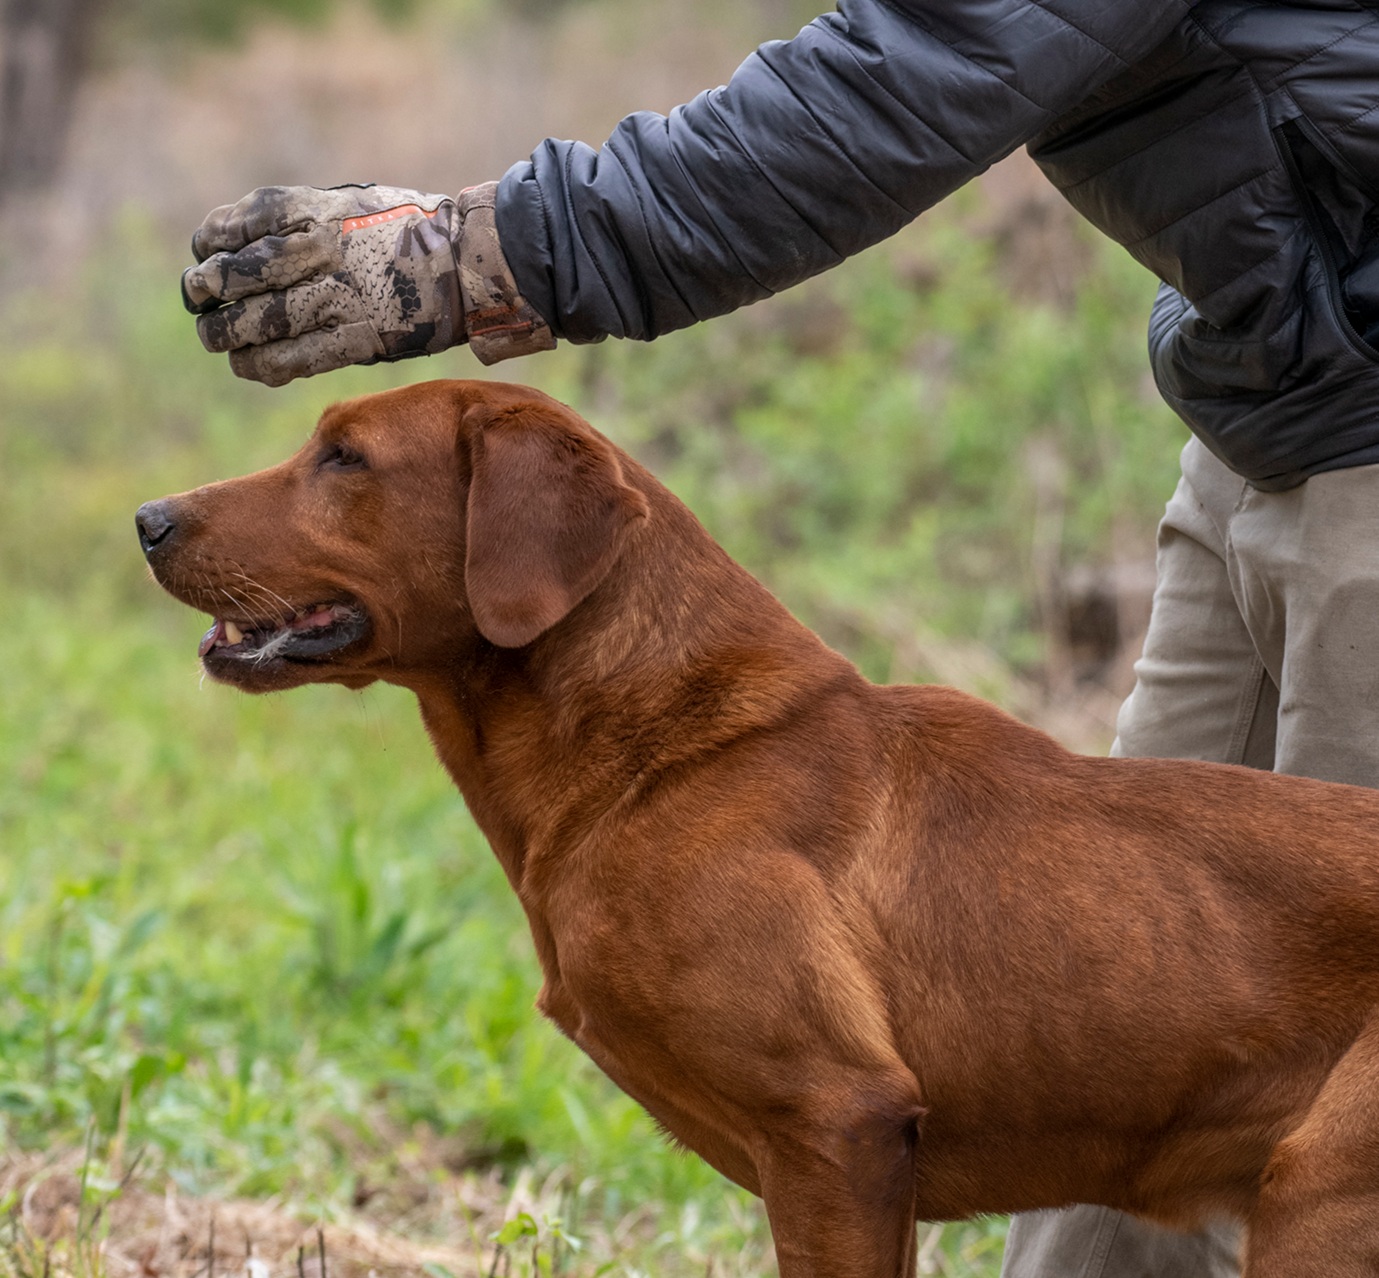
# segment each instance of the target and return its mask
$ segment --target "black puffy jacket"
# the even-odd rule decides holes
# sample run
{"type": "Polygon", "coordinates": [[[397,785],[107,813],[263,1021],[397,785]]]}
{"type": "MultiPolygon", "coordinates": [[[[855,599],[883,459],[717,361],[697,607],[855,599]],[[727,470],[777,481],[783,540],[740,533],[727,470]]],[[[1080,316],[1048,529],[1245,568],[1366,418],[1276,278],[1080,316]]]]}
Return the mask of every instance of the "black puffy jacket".
{"type": "Polygon", "coordinates": [[[522,291],[561,337],[587,342],[609,335],[647,339],[777,292],[886,237],[1021,143],[1077,209],[1164,280],[1150,320],[1150,355],[1161,392],[1187,423],[1229,466],[1261,488],[1286,488],[1319,471],[1379,460],[1379,6],[1354,0],[1137,0],[843,0],[790,41],[765,45],[724,85],[663,117],[642,112],[623,121],[601,151],[553,139],[503,177],[496,214],[503,245],[522,291]]]}

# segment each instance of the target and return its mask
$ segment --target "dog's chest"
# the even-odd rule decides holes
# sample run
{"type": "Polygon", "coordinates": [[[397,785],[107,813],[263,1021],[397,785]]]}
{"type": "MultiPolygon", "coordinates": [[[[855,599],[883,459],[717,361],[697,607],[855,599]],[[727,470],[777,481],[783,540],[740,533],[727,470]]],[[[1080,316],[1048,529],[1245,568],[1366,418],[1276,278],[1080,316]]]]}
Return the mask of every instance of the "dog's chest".
{"type": "Polygon", "coordinates": [[[684,1029],[698,1020],[684,1000],[685,990],[677,991],[672,957],[630,936],[613,919],[585,916],[584,926],[548,929],[538,946],[546,976],[536,1006],[622,1087],[666,1123],[664,1112],[671,1097],[686,1101],[700,1089],[697,1077],[704,1067],[694,1051],[685,1051],[684,1029]]]}

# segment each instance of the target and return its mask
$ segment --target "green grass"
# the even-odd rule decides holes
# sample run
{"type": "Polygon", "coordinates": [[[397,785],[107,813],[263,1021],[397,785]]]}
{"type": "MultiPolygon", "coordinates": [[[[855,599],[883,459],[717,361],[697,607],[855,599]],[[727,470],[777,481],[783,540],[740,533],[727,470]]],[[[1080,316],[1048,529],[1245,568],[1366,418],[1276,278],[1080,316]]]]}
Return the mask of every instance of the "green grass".
{"type": "MultiPolygon", "coordinates": [[[[175,299],[173,268],[140,217],[122,228],[123,291],[94,276],[59,297],[11,299],[0,307],[3,498],[0,518],[0,1131],[13,1148],[67,1145],[136,1149],[187,1191],[280,1196],[319,1211],[338,1211],[418,1133],[439,1133],[463,1152],[456,1165],[563,1170],[581,1221],[606,1241],[572,1260],[572,1272],[759,1273],[765,1238],[758,1207],[695,1159],[669,1151],[648,1120],[532,1010],[539,977],[518,905],[426,743],[409,697],[387,687],[356,695],[325,687],[254,699],[200,681],[194,655],[201,620],[162,595],[143,574],[131,517],[141,500],[263,465],[294,449],[326,402],[408,380],[475,373],[464,352],[392,368],[353,371],[275,391],[239,383],[201,350],[175,299]],[[621,1235],[608,1224],[655,1203],[658,1225],[621,1235]]],[[[1140,365],[1147,282],[1128,265],[1105,261],[1068,312],[1013,305],[990,253],[941,217],[908,247],[928,264],[919,284],[877,253],[793,299],[646,347],[571,351],[497,371],[544,384],[653,464],[731,550],[878,678],[895,667],[895,618],[988,647],[1009,670],[1037,670],[1046,644],[1033,598],[1030,529],[1050,499],[1029,458],[1054,457],[1059,553],[1066,563],[1096,561],[1128,527],[1144,538],[1170,485],[1179,433],[1145,393],[1140,365]]],[[[950,1273],[996,1274],[1002,1225],[950,1226],[940,1252],[950,1273]]]]}

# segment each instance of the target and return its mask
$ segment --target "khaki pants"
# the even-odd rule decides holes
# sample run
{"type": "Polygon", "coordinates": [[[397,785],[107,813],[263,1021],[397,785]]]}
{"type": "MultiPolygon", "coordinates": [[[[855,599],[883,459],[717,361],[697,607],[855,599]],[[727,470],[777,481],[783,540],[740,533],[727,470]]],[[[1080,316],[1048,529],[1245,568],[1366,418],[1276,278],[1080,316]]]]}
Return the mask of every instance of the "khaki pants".
{"type": "MultiPolygon", "coordinates": [[[[1328,472],[1282,494],[1252,490],[1194,439],[1182,452],[1183,477],[1159,527],[1158,584],[1135,688],[1122,709],[1113,754],[1214,760],[1379,788],[1379,466],[1328,472]]],[[[1191,1236],[1168,1232],[1099,1206],[1015,1216],[1006,1249],[1002,1278],[1228,1278],[1238,1272],[1236,1229],[1222,1225],[1191,1236]]]]}

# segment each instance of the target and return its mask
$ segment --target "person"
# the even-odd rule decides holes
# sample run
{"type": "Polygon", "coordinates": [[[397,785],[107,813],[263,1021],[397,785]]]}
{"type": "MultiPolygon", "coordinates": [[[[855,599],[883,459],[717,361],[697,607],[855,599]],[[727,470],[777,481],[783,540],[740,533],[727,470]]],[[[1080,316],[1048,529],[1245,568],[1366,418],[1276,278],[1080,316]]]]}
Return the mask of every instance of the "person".
{"type": "MultiPolygon", "coordinates": [[[[1021,144],[1074,206],[1163,281],[1149,320],[1149,352],[1159,390],[1191,429],[1181,480],[1162,521],[1153,616],[1114,752],[1218,760],[1373,786],[1379,774],[1379,382],[1379,11],[1358,0],[845,0],[790,41],[763,45],[729,81],[664,117],[642,112],[624,120],[600,150],[550,139],[500,178],[449,197],[379,187],[265,188],[211,214],[198,231],[182,290],[209,350],[228,352],[234,372],[272,384],[350,364],[405,358],[467,341],[482,362],[609,336],[647,340],[781,291],[884,238],[1021,144]]],[[[1236,1235],[1224,1224],[1181,1235],[1094,1206],[1016,1216],[1003,1269],[1012,1278],[1192,1278],[1236,1273],[1236,1235]]]]}

